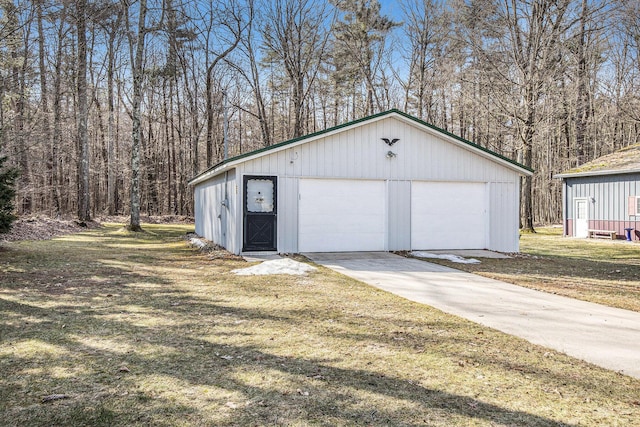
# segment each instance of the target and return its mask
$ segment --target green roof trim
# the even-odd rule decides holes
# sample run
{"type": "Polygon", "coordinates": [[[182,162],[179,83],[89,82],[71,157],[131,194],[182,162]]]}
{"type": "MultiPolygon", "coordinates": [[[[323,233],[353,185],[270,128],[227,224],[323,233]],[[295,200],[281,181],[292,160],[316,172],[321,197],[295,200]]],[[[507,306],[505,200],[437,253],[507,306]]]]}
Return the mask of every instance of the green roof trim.
{"type": "Polygon", "coordinates": [[[302,141],[326,134],[361,123],[393,114],[397,114],[418,124],[429,128],[465,144],[529,172],[533,173],[534,170],[511,159],[472,142],[452,133],[430,124],[397,109],[392,109],[382,112],[361,118],[319,131],[285,141],[266,147],[242,154],[229,158],[210,167],[193,178],[188,182],[190,183],[210,172],[227,164],[249,157],[264,153],[302,141]]]}
{"type": "Polygon", "coordinates": [[[394,112],[417,123],[453,138],[461,142],[486,153],[505,161],[517,167],[533,173],[533,169],[507,157],[472,142],[452,133],[424,121],[399,110],[393,109],[388,112],[394,112]]]}

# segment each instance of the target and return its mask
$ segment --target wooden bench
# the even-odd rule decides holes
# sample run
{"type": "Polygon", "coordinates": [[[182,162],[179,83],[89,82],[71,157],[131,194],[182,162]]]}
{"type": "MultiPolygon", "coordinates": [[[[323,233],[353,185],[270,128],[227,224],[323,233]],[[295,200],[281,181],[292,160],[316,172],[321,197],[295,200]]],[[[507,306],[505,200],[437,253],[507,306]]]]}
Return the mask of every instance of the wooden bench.
{"type": "Polygon", "coordinates": [[[617,236],[617,235],[616,231],[610,230],[590,230],[592,229],[588,230],[588,237],[591,238],[609,238],[613,240],[615,240],[617,236]]]}

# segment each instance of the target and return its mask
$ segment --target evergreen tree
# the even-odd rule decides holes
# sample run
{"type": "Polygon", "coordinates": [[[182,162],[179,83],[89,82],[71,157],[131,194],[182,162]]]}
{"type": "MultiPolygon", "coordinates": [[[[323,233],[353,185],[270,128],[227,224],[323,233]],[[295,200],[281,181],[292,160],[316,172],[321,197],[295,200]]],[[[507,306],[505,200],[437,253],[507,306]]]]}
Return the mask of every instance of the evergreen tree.
{"type": "Polygon", "coordinates": [[[335,45],[333,50],[336,84],[347,86],[351,86],[355,89],[360,85],[364,85],[366,96],[364,108],[364,115],[371,115],[384,109],[376,88],[381,86],[379,77],[383,59],[388,55],[385,40],[390,31],[401,24],[381,14],[381,3],[377,0],[330,0],[340,12],[339,18],[334,27],[335,45]]]}
{"type": "Polygon", "coordinates": [[[3,165],[7,159],[6,157],[0,157],[0,233],[5,233],[9,231],[12,223],[17,217],[13,214],[14,208],[13,204],[15,193],[14,184],[18,174],[17,170],[12,168],[3,168],[3,165]]]}

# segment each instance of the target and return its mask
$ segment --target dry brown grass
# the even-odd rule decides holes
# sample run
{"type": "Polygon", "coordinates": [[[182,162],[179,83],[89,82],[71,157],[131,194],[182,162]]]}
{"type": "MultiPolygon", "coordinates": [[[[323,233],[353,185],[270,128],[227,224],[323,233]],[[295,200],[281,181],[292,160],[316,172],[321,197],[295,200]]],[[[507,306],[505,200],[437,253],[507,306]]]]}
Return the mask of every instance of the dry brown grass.
{"type": "Polygon", "coordinates": [[[640,312],[640,244],[619,240],[585,239],[563,238],[561,228],[538,228],[536,234],[523,234],[520,241],[522,255],[508,260],[482,259],[481,264],[463,265],[436,261],[449,266],[522,286],[597,303],[640,312]]]}
{"type": "Polygon", "coordinates": [[[144,226],[150,232],[140,236],[120,231],[120,226],[110,225],[102,229],[45,241],[6,244],[0,255],[0,425],[17,426],[116,426],[321,425],[550,426],[554,425],[621,426],[640,424],[640,381],[599,368],[416,303],[409,302],[322,268],[308,276],[235,276],[229,272],[246,262],[210,258],[188,247],[180,235],[188,231],[188,226],[144,226]],[[43,403],[43,398],[56,394],[67,397],[43,403]]]}

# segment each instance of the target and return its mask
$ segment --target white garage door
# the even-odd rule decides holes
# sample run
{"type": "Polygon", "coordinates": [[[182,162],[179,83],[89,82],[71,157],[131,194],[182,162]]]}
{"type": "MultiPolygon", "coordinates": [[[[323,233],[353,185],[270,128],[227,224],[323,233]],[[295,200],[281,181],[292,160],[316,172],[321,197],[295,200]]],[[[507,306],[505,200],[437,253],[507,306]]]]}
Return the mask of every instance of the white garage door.
{"type": "Polygon", "coordinates": [[[422,182],[413,182],[411,189],[411,246],[413,250],[426,249],[484,249],[486,245],[486,231],[485,184],[479,183],[422,182]]]}
{"type": "Polygon", "coordinates": [[[385,183],[381,181],[314,179],[301,179],[299,183],[299,228],[298,251],[304,252],[380,251],[384,250],[385,234],[385,183]]]}

